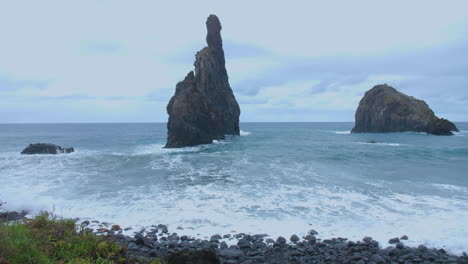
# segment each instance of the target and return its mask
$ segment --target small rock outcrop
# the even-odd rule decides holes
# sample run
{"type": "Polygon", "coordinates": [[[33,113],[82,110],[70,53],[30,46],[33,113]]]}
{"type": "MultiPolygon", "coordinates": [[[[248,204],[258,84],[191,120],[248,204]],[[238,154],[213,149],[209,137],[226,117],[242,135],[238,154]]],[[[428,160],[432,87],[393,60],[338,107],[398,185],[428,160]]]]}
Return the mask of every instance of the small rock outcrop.
{"type": "Polygon", "coordinates": [[[22,151],[21,154],[65,154],[74,152],[74,148],[63,148],[60,146],[52,144],[44,143],[34,143],[36,144],[31,144],[22,151]]]}
{"type": "Polygon", "coordinates": [[[196,55],[196,59],[194,64],[195,70],[188,73],[184,80],[177,84],[175,94],[170,100],[167,106],[167,111],[169,118],[167,126],[168,130],[168,135],[166,148],[174,148],[198,145],[211,143],[215,140],[224,139],[226,135],[240,135],[239,123],[240,109],[229,83],[225,63],[224,51],[222,46],[221,29],[221,25],[219,19],[214,15],[210,15],[207,20],[206,24],[208,33],[206,39],[208,46],[199,51],[196,55]]]}
{"type": "Polygon", "coordinates": [[[402,93],[387,84],[375,86],[364,94],[366,95],[361,99],[355,115],[355,126],[352,130],[352,133],[370,133],[403,132],[409,131],[418,132],[425,132],[429,134],[440,135],[453,135],[452,131],[459,131],[452,122],[442,118],[438,118],[425,102],[402,93]]]}

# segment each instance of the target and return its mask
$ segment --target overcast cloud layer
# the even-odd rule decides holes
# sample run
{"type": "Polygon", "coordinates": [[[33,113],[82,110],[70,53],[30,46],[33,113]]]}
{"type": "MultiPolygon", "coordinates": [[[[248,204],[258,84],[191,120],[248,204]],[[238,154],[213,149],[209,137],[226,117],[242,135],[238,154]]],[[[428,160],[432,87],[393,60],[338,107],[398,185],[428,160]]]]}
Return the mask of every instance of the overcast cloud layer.
{"type": "Polygon", "coordinates": [[[167,122],[166,105],[175,90],[175,85],[193,68],[194,54],[205,45],[205,20],[209,14],[216,14],[221,20],[227,67],[232,87],[241,107],[241,121],[354,121],[354,112],[365,91],[380,83],[387,83],[408,94],[426,101],[437,115],[456,121],[468,121],[468,1],[286,1],[276,4],[271,1],[123,1],[0,1],[0,122],[167,122]]]}

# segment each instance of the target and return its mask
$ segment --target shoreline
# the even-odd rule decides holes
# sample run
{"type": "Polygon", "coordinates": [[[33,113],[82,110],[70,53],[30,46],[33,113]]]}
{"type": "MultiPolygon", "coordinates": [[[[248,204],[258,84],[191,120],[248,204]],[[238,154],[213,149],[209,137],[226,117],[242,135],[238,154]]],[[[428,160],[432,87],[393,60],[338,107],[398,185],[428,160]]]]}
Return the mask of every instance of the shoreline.
{"type": "MultiPolygon", "coordinates": [[[[460,255],[452,254],[441,248],[429,248],[423,245],[415,246],[406,246],[407,236],[393,238],[389,239],[390,246],[384,248],[376,241],[369,237],[365,237],[359,241],[354,241],[340,237],[323,239],[317,238],[318,232],[311,230],[303,237],[298,236],[271,238],[266,234],[248,234],[244,233],[212,235],[209,239],[202,239],[171,232],[166,225],[161,224],[155,225],[136,231],[131,228],[122,228],[117,224],[112,224],[95,220],[81,220],[78,218],[74,219],[77,226],[84,231],[108,238],[113,240],[127,249],[128,257],[135,258],[141,258],[151,262],[154,258],[162,259],[175,258],[188,254],[192,257],[199,257],[209,255],[215,256],[222,263],[234,264],[239,263],[355,263],[363,264],[370,263],[468,263],[468,255],[464,252],[460,255]]],[[[26,218],[27,212],[4,211],[0,213],[0,221],[19,221],[26,218]]]]}

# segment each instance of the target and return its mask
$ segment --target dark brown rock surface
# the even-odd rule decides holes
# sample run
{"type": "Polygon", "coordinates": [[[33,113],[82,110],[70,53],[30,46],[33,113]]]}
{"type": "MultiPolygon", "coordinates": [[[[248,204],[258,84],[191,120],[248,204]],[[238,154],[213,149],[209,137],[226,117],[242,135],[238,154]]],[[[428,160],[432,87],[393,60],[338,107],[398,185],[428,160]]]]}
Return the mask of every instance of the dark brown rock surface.
{"type": "Polygon", "coordinates": [[[221,31],[221,25],[219,19],[214,15],[210,15],[207,20],[206,24],[208,33],[206,39],[208,46],[199,51],[196,55],[195,65],[195,71],[189,72],[185,79],[177,84],[175,94],[170,100],[167,106],[167,111],[169,115],[168,128],[168,136],[166,148],[173,148],[198,145],[211,143],[215,140],[224,139],[226,135],[240,135],[239,123],[240,109],[232,90],[229,84],[227,72],[225,66],[225,60],[220,31],[221,31]]]}
{"type": "Polygon", "coordinates": [[[442,118],[438,118],[425,102],[397,91],[395,88],[385,85],[378,85],[367,91],[361,100],[355,115],[355,126],[351,133],[373,133],[396,132],[404,132],[408,131],[421,132],[437,135],[453,135],[452,131],[459,131],[452,122],[442,118]]]}
{"type": "Polygon", "coordinates": [[[63,148],[59,146],[53,144],[43,143],[34,143],[36,144],[31,144],[22,151],[21,154],[66,154],[74,152],[74,148],[63,148]]]}

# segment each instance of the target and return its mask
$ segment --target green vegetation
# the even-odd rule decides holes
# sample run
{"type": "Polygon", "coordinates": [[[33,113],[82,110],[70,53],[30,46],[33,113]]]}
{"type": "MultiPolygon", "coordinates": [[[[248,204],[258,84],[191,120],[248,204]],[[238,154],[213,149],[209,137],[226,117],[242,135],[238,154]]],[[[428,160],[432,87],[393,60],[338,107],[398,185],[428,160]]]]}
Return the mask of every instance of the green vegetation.
{"type": "Polygon", "coordinates": [[[0,264],[91,264],[130,263],[125,256],[125,249],[103,236],[100,236],[77,229],[75,221],[68,219],[58,219],[52,216],[47,213],[43,213],[33,219],[15,223],[0,223],[0,264]]]}

